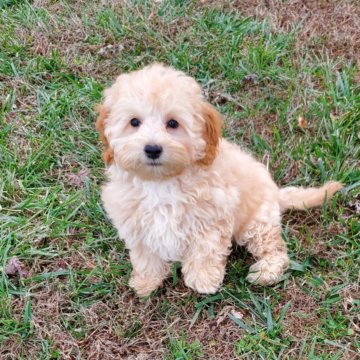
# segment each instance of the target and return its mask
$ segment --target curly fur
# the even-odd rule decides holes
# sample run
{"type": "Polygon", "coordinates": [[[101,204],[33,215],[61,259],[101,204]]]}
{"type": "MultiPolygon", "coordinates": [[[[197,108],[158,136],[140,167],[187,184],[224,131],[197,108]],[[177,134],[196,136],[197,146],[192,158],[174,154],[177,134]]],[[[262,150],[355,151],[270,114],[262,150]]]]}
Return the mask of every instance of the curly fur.
{"type": "Polygon", "coordinates": [[[289,208],[301,209],[320,205],[342,187],[340,183],[330,182],[319,188],[304,189],[291,187],[279,189],[263,165],[235,145],[221,138],[222,116],[203,99],[200,86],[190,77],[181,72],[159,64],[154,64],[141,70],[119,76],[113,86],[105,91],[105,99],[100,111],[97,127],[105,146],[103,158],[107,165],[107,181],[102,189],[102,200],[107,213],[130,251],[130,258],[133,268],[130,284],[141,297],[158,288],[169,273],[171,261],[181,261],[185,284],[200,293],[215,293],[224,279],[226,261],[233,240],[247,247],[257,261],[250,269],[248,281],[266,285],[278,282],[289,263],[285,241],[281,238],[281,212],[289,208]],[[163,151],[160,158],[152,161],[145,156],[144,147],[149,144],[162,145],[163,151]],[[176,119],[180,126],[175,129],[167,128],[166,124],[169,119],[176,119]],[[137,117],[141,122],[140,127],[132,127],[129,121],[137,117]]]}

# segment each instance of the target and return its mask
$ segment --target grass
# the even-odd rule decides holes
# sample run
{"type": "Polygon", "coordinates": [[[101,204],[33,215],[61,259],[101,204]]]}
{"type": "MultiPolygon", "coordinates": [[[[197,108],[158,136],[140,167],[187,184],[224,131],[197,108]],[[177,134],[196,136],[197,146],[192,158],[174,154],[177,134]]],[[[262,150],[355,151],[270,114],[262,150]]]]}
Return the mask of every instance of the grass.
{"type": "MultiPolygon", "coordinates": [[[[359,357],[359,254],[360,117],[359,64],[356,56],[335,47],[320,29],[308,42],[304,36],[305,21],[283,28],[276,17],[285,10],[286,3],[258,14],[250,1],[246,9],[230,1],[214,2],[176,1],[93,2],[0,0],[0,202],[0,357],[6,359],[202,359],[264,358],[269,359],[348,359],[359,357]],[[103,176],[103,165],[100,158],[101,147],[94,126],[94,105],[101,101],[102,90],[112,82],[117,74],[139,68],[156,60],[170,64],[193,75],[203,86],[205,94],[225,117],[224,136],[246,148],[267,165],[279,184],[311,185],[335,178],[347,186],[328,206],[303,213],[291,212],[284,216],[283,235],[287,242],[292,263],[282,282],[273,287],[250,286],[244,280],[252,258],[241,248],[234,249],[229,261],[224,286],[215,296],[200,296],[183,285],[178,264],[174,266],[172,278],[149,299],[137,300],[127,283],[131,269],[123,244],[104,214],[98,195],[103,176]],[[19,261],[17,271],[9,273],[9,265],[16,257],[19,261]],[[299,116],[306,118],[306,128],[299,126],[299,116]]],[[[356,2],[343,0],[326,7],[327,15],[333,6],[354,6],[354,15],[360,10],[356,2]]],[[[349,39],[350,48],[360,36],[349,39]]]]}

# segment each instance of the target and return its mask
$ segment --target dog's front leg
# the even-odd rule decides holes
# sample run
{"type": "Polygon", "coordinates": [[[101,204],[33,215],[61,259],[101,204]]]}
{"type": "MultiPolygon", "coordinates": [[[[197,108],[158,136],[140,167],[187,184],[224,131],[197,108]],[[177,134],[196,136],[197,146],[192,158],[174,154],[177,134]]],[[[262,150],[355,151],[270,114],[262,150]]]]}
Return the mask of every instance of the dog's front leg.
{"type": "Polygon", "coordinates": [[[200,293],[209,294],[215,293],[219,288],[223,281],[225,273],[226,261],[230,251],[231,242],[231,238],[214,239],[214,236],[208,236],[206,240],[202,242],[193,242],[190,247],[184,260],[183,259],[182,271],[185,283],[187,286],[200,293]]]}
{"type": "Polygon", "coordinates": [[[130,258],[133,268],[129,284],[136,292],[138,296],[142,297],[148,295],[159,287],[170,272],[170,264],[161,259],[160,257],[152,252],[145,245],[138,245],[130,250],[130,258]]]}

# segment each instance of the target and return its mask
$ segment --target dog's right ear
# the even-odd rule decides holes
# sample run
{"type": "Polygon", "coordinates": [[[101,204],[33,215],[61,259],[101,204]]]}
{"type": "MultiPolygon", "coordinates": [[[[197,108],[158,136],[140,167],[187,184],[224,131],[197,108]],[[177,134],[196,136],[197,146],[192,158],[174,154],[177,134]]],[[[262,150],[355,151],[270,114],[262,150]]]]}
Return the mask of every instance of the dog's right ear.
{"type": "Polygon", "coordinates": [[[96,128],[99,133],[101,141],[102,141],[104,145],[104,149],[102,154],[102,158],[106,165],[110,165],[113,162],[114,158],[114,152],[112,148],[111,148],[108,140],[105,134],[105,125],[109,112],[103,105],[99,104],[95,106],[95,110],[99,113],[98,117],[96,121],[96,128]]]}

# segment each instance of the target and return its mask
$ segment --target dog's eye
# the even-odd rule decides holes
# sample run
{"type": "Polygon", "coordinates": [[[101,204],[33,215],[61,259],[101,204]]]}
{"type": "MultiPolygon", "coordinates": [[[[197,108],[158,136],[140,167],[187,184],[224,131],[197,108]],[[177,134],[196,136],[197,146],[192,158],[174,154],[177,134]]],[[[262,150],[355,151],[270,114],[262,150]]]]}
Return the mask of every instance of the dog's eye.
{"type": "Polygon", "coordinates": [[[176,129],[179,125],[179,124],[176,120],[172,119],[170,119],[167,123],[167,128],[169,128],[176,129]]]}
{"type": "Polygon", "coordinates": [[[130,120],[130,123],[132,127],[139,127],[141,123],[141,121],[139,119],[135,118],[134,118],[130,120]]]}

